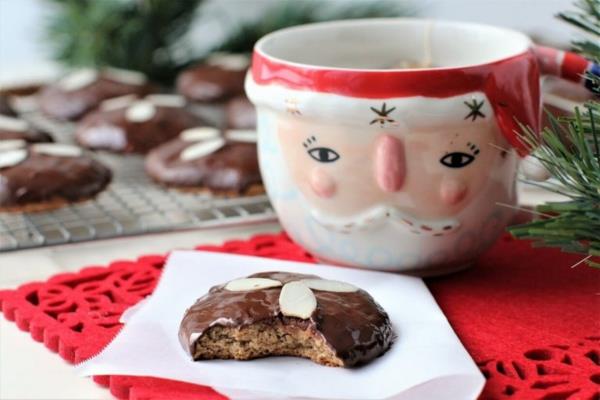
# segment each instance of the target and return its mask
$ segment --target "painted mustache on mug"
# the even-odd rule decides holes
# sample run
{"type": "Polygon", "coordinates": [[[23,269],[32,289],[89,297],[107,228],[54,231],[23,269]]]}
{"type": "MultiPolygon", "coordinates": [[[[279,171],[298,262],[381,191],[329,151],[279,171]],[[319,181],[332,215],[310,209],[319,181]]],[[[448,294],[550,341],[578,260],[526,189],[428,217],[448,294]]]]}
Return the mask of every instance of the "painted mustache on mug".
{"type": "Polygon", "coordinates": [[[363,231],[377,228],[387,224],[391,224],[399,226],[407,231],[417,235],[438,236],[442,236],[455,231],[460,227],[460,222],[454,218],[427,220],[418,218],[393,206],[383,205],[378,205],[365,211],[355,214],[343,217],[330,215],[319,210],[313,209],[310,212],[311,216],[317,223],[326,228],[337,232],[349,234],[358,231],[363,231]]]}

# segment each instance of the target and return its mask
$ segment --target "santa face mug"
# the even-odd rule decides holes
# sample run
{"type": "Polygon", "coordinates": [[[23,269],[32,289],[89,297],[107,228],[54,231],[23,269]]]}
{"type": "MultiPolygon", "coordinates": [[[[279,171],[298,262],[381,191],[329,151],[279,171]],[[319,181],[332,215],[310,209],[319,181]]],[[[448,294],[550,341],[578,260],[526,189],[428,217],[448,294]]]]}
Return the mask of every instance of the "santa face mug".
{"type": "Polygon", "coordinates": [[[590,66],[583,58],[546,48],[534,48],[529,39],[519,32],[481,25],[410,19],[382,19],[323,23],[287,29],[268,35],[257,43],[246,85],[248,95],[257,108],[259,161],[266,189],[285,230],[292,238],[322,260],[343,265],[429,275],[442,274],[466,267],[496,240],[511,219],[516,202],[515,179],[519,158],[527,153],[518,137],[519,122],[538,130],[540,113],[539,70],[575,80],[590,66]]]}

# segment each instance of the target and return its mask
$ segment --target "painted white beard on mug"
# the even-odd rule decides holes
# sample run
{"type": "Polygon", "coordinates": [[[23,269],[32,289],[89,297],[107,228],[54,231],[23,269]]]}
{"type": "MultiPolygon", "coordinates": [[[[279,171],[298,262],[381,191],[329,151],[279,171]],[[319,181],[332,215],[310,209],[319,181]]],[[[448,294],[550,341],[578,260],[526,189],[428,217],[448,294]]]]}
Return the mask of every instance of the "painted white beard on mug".
{"type": "MultiPolygon", "coordinates": [[[[355,223],[361,218],[355,215],[342,218],[334,216],[310,206],[299,193],[286,199],[274,199],[273,203],[278,212],[287,215],[297,229],[292,230],[286,229],[292,238],[310,251],[318,253],[325,251],[334,255],[338,263],[350,266],[363,266],[383,270],[397,270],[399,266],[405,271],[416,270],[426,266],[434,274],[438,273],[437,269],[440,265],[456,269],[467,267],[474,257],[498,238],[514,214],[513,210],[499,206],[495,203],[515,204],[516,200],[516,192],[514,187],[507,191],[497,182],[491,180],[477,197],[472,200],[469,205],[449,219],[426,220],[426,224],[433,230],[420,229],[418,234],[415,229],[401,220],[403,213],[389,206],[376,206],[360,216],[366,217],[374,214],[378,217],[363,224],[355,223]],[[350,227],[344,226],[344,221],[354,221],[355,225],[350,227]],[[382,215],[387,211],[393,211],[389,216],[382,215]],[[442,230],[446,226],[452,226],[447,231],[442,230]],[[441,227],[443,235],[436,234],[441,227]]],[[[422,270],[421,274],[428,274],[422,270]]]]}
{"type": "Polygon", "coordinates": [[[406,231],[415,234],[422,234],[432,236],[442,236],[450,233],[456,230],[460,227],[460,221],[454,218],[436,219],[421,219],[403,211],[396,207],[388,205],[377,205],[362,212],[343,217],[331,215],[321,210],[311,209],[310,214],[314,220],[325,228],[338,232],[348,234],[357,231],[374,231],[380,229],[385,225],[389,225],[401,231],[406,231]]]}

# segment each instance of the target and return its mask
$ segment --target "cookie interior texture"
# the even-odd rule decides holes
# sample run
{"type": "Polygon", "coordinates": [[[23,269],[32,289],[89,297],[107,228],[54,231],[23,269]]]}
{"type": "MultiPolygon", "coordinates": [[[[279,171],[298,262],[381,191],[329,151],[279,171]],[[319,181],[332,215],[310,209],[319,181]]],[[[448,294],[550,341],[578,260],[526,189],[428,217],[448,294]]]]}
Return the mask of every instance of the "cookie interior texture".
{"type": "Polygon", "coordinates": [[[280,319],[275,318],[255,324],[238,327],[230,327],[216,326],[209,329],[194,345],[192,352],[193,360],[214,359],[229,359],[246,360],[271,356],[293,356],[307,358],[317,363],[329,366],[343,367],[344,363],[327,344],[323,337],[306,323],[290,318],[280,319]]]}
{"type": "MultiPolygon", "coordinates": [[[[367,292],[357,288],[351,292],[341,292],[312,289],[317,304],[308,318],[302,318],[284,315],[280,304],[281,286],[250,290],[229,291],[225,284],[211,288],[209,293],[197,300],[195,304],[186,311],[180,326],[179,336],[181,344],[194,360],[217,359],[230,359],[245,360],[269,356],[295,356],[307,358],[326,366],[349,367],[367,363],[386,352],[392,344],[395,337],[388,315],[367,292]]],[[[247,278],[262,278],[279,281],[283,285],[302,280],[320,280],[317,276],[280,272],[265,272],[251,275],[247,278]]]]}

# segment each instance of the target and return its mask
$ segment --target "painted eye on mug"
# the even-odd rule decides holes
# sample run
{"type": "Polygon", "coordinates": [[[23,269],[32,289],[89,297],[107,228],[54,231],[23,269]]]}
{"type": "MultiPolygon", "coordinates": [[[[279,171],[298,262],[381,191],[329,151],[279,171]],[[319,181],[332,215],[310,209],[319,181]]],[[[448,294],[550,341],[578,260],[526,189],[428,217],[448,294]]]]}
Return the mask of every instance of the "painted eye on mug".
{"type": "Polygon", "coordinates": [[[340,158],[339,154],[333,150],[329,148],[325,147],[318,147],[308,151],[310,156],[317,161],[325,163],[333,162],[340,158]]]}
{"type": "Polygon", "coordinates": [[[453,152],[446,155],[440,159],[440,163],[447,167],[452,168],[461,168],[466,166],[472,162],[476,158],[474,156],[466,153],[460,152],[453,152]]]}

